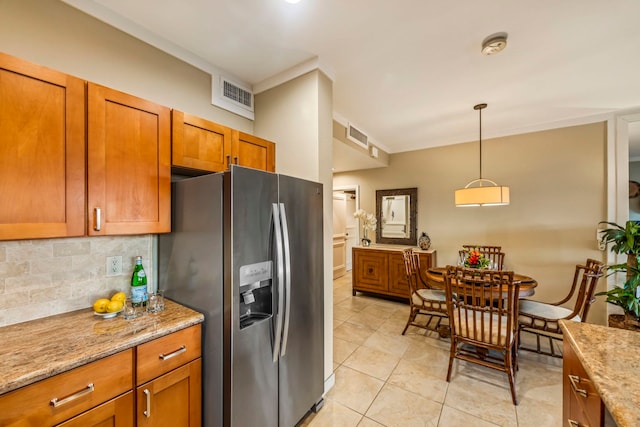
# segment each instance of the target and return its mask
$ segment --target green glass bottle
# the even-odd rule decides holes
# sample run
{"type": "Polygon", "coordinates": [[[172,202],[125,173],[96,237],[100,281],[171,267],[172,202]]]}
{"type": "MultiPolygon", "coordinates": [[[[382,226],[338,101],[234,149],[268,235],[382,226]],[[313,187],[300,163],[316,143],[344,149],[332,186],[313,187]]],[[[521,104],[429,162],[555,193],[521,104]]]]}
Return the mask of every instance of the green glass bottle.
{"type": "Polygon", "coordinates": [[[135,261],[135,265],[131,280],[131,299],[134,306],[145,306],[147,299],[147,279],[142,263],[142,256],[136,256],[135,261]]]}

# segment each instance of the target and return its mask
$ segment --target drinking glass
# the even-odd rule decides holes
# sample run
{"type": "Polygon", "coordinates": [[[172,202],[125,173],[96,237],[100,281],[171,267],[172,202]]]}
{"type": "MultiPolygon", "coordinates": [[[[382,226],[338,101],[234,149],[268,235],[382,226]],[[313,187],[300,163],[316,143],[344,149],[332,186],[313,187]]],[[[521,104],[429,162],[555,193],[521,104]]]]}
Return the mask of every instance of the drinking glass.
{"type": "Polygon", "coordinates": [[[130,297],[128,297],[125,302],[123,308],[122,315],[124,319],[131,320],[137,318],[140,313],[139,312],[138,307],[136,307],[130,297]]]}
{"type": "Polygon", "coordinates": [[[158,290],[150,294],[147,303],[147,311],[151,313],[156,313],[160,312],[164,310],[164,290],[158,290]]]}

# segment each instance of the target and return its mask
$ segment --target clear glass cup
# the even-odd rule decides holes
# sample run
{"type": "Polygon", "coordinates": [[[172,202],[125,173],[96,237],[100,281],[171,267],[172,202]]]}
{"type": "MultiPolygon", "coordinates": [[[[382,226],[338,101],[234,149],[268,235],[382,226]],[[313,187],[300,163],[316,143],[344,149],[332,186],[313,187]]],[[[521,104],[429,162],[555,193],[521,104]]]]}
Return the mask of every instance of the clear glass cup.
{"type": "Polygon", "coordinates": [[[125,302],[123,308],[122,315],[124,319],[131,320],[136,318],[141,314],[138,307],[133,304],[133,302],[130,297],[128,297],[125,302]]]}
{"type": "Polygon", "coordinates": [[[147,312],[156,313],[160,312],[164,310],[164,290],[158,290],[148,295],[147,308],[147,312]]]}

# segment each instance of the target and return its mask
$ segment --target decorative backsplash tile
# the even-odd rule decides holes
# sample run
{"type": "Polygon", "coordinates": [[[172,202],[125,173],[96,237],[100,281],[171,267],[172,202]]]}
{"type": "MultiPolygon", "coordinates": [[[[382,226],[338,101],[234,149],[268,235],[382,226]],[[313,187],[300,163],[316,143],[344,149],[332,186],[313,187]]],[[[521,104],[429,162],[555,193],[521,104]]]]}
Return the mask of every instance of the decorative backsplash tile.
{"type": "Polygon", "coordinates": [[[107,297],[118,291],[129,291],[130,279],[136,255],[142,255],[145,271],[149,277],[149,284],[153,283],[152,254],[153,235],[137,236],[91,237],[13,241],[0,241],[0,326],[8,325],[84,308],[91,307],[94,300],[100,297],[107,297]],[[106,277],[106,258],[110,256],[122,256],[122,275],[110,277],[106,277]]]}

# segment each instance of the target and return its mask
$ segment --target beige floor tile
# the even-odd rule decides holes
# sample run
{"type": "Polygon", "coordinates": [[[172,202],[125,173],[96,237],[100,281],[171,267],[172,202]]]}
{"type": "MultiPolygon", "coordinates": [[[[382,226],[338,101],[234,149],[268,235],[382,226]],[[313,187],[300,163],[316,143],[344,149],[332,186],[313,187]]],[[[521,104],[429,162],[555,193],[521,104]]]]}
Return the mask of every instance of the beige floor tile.
{"type": "Polygon", "coordinates": [[[335,373],[335,385],[328,393],[329,398],[345,406],[362,414],[364,414],[382,387],[385,382],[345,366],[340,366],[335,373]]]}
{"type": "Polygon", "coordinates": [[[439,403],[443,403],[447,389],[446,375],[442,375],[442,369],[434,369],[429,365],[406,360],[401,360],[392,373],[387,381],[388,384],[394,385],[408,391],[412,392],[439,403]]]}
{"type": "Polygon", "coordinates": [[[494,424],[453,408],[444,405],[439,419],[438,427],[494,427],[497,425],[494,424]]]}
{"type": "Polygon", "coordinates": [[[333,344],[333,355],[334,363],[342,364],[359,346],[356,344],[349,341],[346,341],[339,338],[334,338],[333,344]]]}
{"type": "Polygon", "coordinates": [[[370,348],[360,346],[343,363],[343,365],[357,370],[361,372],[383,380],[387,379],[400,360],[400,356],[396,356],[370,348]]]}
{"type": "Polygon", "coordinates": [[[348,309],[359,312],[372,303],[364,298],[353,297],[336,304],[336,306],[348,309]]]}
{"type": "Polygon", "coordinates": [[[386,384],[380,392],[365,415],[375,421],[385,426],[392,427],[432,426],[436,427],[438,422],[442,405],[392,385],[386,384]]]}
{"type": "Polygon", "coordinates": [[[362,418],[362,415],[330,399],[325,399],[325,403],[318,413],[310,415],[301,425],[301,427],[354,427],[358,426],[362,418]]]}
{"type": "Polygon", "coordinates": [[[374,421],[369,418],[365,417],[363,417],[357,427],[386,427],[374,421]]]}
{"type": "Polygon", "coordinates": [[[377,331],[367,338],[367,339],[363,344],[364,347],[371,348],[397,356],[402,356],[411,343],[410,339],[397,333],[393,334],[377,331]]]}
{"type": "Polygon", "coordinates": [[[365,342],[368,337],[375,332],[375,330],[359,325],[354,324],[347,321],[342,324],[334,329],[334,337],[355,343],[359,345],[365,342]]]}
{"type": "Polygon", "coordinates": [[[473,371],[473,375],[466,372],[454,374],[448,387],[444,404],[500,426],[517,426],[515,407],[512,402],[506,375],[502,384],[496,384],[495,378],[490,377],[494,370],[484,367],[482,372],[473,371]]]}
{"type": "Polygon", "coordinates": [[[347,320],[351,317],[359,313],[350,309],[342,307],[335,305],[333,311],[333,315],[334,321],[343,321],[347,320]]]}
{"type": "Polygon", "coordinates": [[[516,376],[516,390],[521,401],[532,399],[538,401],[546,402],[552,405],[562,401],[562,367],[551,366],[536,362],[530,362],[523,365],[521,362],[521,367],[516,376]]]}
{"type": "Polygon", "coordinates": [[[561,425],[562,415],[562,400],[561,398],[555,402],[542,401],[526,397],[520,399],[519,404],[516,408],[518,427],[555,427],[561,425]]]}
{"type": "Polygon", "coordinates": [[[351,323],[356,324],[370,328],[376,330],[385,322],[385,319],[381,317],[374,314],[365,313],[366,308],[361,312],[348,318],[347,321],[351,323]]]}
{"type": "Polygon", "coordinates": [[[402,357],[405,360],[409,360],[432,368],[433,372],[440,372],[443,378],[445,378],[449,360],[449,346],[447,342],[445,348],[440,344],[439,339],[424,338],[420,340],[412,340],[409,346],[402,357]]]}
{"type": "Polygon", "coordinates": [[[407,317],[401,318],[401,319],[394,316],[390,317],[391,318],[385,320],[377,329],[379,332],[383,332],[391,334],[395,334],[400,335],[405,327],[408,318],[408,314],[407,317]]]}

